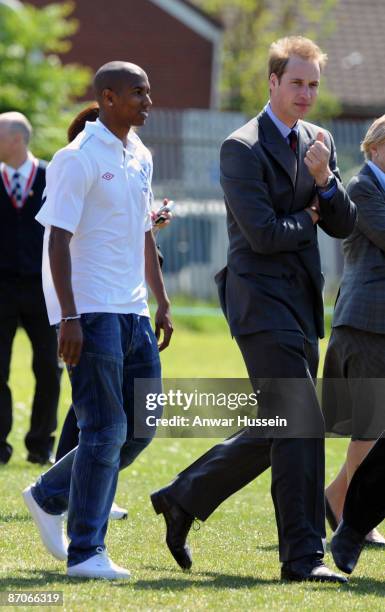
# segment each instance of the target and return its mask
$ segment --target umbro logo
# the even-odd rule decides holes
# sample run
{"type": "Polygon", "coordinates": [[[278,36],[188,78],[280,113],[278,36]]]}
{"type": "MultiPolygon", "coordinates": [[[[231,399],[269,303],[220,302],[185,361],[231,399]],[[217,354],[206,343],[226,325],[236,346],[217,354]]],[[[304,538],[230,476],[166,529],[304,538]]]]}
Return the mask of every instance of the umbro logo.
{"type": "Polygon", "coordinates": [[[115,176],[112,173],[108,172],[106,172],[106,173],[102,175],[102,178],[109,181],[110,180],[115,176]]]}

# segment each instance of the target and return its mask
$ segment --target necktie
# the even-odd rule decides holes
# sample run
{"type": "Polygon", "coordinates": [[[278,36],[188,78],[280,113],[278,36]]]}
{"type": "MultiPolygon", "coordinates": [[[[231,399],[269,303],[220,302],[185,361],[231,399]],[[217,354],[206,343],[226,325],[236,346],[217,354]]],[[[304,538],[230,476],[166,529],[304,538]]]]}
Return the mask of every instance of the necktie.
{"type": "Polygon", "coordinates": [[[15,172],[12,179],[12,188],[11,195],[14,200],[15,203],[17,208],[21,208],[22,206],[22,191],[20,181],[20,174],[17,172],[15,172]]]}
{"type": "Polygon", "coordinates": [[[295,155],[297,155],[297,146],[298,138],[297,134],[295,130],[293,130],[288,134],[289,144],[290,148],[291,148],[295,155]]]}

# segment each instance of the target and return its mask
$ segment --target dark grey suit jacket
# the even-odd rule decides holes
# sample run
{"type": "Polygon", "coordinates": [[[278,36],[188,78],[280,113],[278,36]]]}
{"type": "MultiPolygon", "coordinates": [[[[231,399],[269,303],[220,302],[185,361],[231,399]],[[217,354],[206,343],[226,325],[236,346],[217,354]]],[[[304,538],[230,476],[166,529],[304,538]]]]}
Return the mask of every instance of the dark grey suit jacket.
{"type": "MultiPolygon", "coordinates": [[[[316,193],[315,183],[303,161],[306,151],[316,138],[319,128],[307,122],[299,121],[299,157],[297,168],[297,158],[265,111],[229,136],[222,145],[220,158],[221,182],[225,197],[229,238],[228,265],[216,276],[221,304],[233,335],[241,335],[266,330],[298,330],[311,340],[324,335],[322,290],[323,282],[317,236],[317,227],[313,225],[310,215],[304,211],[316,193]]],[[[319,224],[329,235],[340,238],[348,236],[354,227],[356,211],[339,179],[334,143],[330,134],[326,132],[326,143],[330,151],[330,167],[337,178],[338,190],[331,200],[320,200],[322,220],[319,224]]]]}
{"type": "Polygon", "coordinates": [[[358,216],[356,227],[350,236],[344,241],[343,246],[345,260],[343,276],[333,318],[333,327],[348,325],[355,328],[377,333],[385,333],[385,192],[369,166],[365,164],[357,176],[353,177],[347,187],[348,193],[357,206],[358,216]]]}

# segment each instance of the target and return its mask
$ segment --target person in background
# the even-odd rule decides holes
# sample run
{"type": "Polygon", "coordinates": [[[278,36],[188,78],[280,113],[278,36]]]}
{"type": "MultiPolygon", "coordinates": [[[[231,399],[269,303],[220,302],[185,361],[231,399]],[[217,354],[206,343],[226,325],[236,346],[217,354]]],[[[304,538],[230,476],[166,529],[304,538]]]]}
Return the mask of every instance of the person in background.
{"type": "MultiPolygon", "coordinates": [[[[385,387],[383,383],[385,376],[385,145],[385,114],[371,124],[360,147],[367,160],[357,175],[352,178],[347,187],[350,198],[356,203],[358,216],[354,232],[343,242],[344,258],[344,270],[334,312],[331,335],[326,353],[323,377],[323,407],[327,432],[351,436],[345,462],[336,477],[326,489],[326,515],[333,532],[341,519],[347,489],[356,470],[385,427],[385,387]]],[[[374,528],[365,536],[365,543],[374,546],[385,547],[385,538],[374,528]]]]}
{"type": "Polygon", "coordinates": [[[383,433],[360,464],[352,477],[347,491],[340,524],[333,536],[330,547],[335,562],[338,568],[349,574],[353,571],[365,543],[366,534],[371,532],[385,517],[385,433],[383,433]]]}
{"type": "Polygon", "coordinates": [[[53,434],[57,424],[57,412],[60,387],[61,369],[58,364],[56,332],[49,323],[43,294],[41,268],[42,263],[43,227],[34,219],[42,204],[42,196],[45,185],[46,162],[35,158],[29,149],[32,128],[27,118],[19,112],[0,113],[0,196],[1,212],[0,235],[0,464],[5,464],[10,460],[13,448],[7,439],[12,427],[12,396],[8,383],[13,342],[18,325],[23,325],[32,346],[32,367],[36,382],[33,397],[29,432],[25,436],[28,462],[42,464],[50,463],[54,440],[53,434]]]}

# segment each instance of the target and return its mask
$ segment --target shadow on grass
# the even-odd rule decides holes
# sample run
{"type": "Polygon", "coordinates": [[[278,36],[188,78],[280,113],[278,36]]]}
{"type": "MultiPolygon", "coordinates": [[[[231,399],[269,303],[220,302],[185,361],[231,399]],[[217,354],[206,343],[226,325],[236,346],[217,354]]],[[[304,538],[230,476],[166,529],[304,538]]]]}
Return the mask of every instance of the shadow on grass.
{"type": "Polygon", "coordinates": [[[43,586],[42,590],[47,590],[46,585],[54,583],[63,583],[63,585],[83,584],[88,579],[80,578],[68,577],[65,572],[65,566],[63,566],[63,571],[50,571],[35,569],[37,570],[25,570],[24,574],[28,572],[29,576],[24,575],[19,577],[15,576],[3,577],[0,578],[0,592],[6,590],[29,590],[38,589],[43,586]]]}
{"type": "Polygon", "coordinates": [[[25,514],[21,514],[14,512],[16,513],[4,514],[0,514],[0,523],[7,523],[16,521],[17,522],[31,522],[31,516],[26,513],[25,514]]]}
{"type": "Polygon", "coordinates": [[[277,551],[278,549],[278,544],[272,544],[268,545],[259,545],[255,546],[255,549],[261,551],[277,551]]]}
{"type": "MultiPolygon", "coordinates": [[[[295,588],[299,586],[311,588],[318,587],[333,589],[337,588],[347,592],[353,590],[358,594],[368,594],[377,596],[383,598],[385,593],[385,583],[377,579],[362,577],[350,577],[348,584],[322,583],[318,582],[298,583],[283,582],[278,578],[267,579],[256,576],[245,576],[222,574],[217,572],[203,571],[186,572],[176,569],[171,570],[164,568],[167,573],[179,574],[181,578],[161,578],[150,580],[138,580],[134,585],[136,589],[169,589],[180,590],[184,588],[192,587],[234,589],[251,588],[254,586],[269,586],[274,585],[295,588]]],[[[146,565],[144,569],[159,572],[160,570],[159,566],[146,565]]]]}
{"type": "Polygon", "coordinates": [[[207,572],[180,573],[177,569],[174,573],[178,573],[180,577],[171,577],[159,578],[151,580],[137,580],[134,586],[138,590],[166,589],[177,590],[182,590],[187,588],[196,587],[215,589],[246,589],[258,586],[279,584],[279,579],[269,579],[259,578],[255,576],[242,576],[238,575],[224,574],[217,572],[207,572]]]}
{"type": "Polygon", "coordinates": [[[349,577],[349,584],[357,593],[362,594],[374,594],[384,599],[385,593],[385,582],[370,578],[364,577],[354,577],[354,575],[349,577]]]}
{"type": "MultiPolygon", "coordinates": [[[[254,586],[263,584],[268,585],[280,583],[277,579],[268,580],[250,576],[229,575],[213,572],[197,572],[184,574],[176,570],[171,570],[171,573],[175,573],[176,577],[159,578],[151,580],[141,580],[126,582],[120,581],[112,584],[119,587],[130,586],[140,590],[163,589],[182,590],[189,587],[197,587],[221,589],[222,588],[249,588],[254,586]]],[[[0,592],[4,590],[27,590],[42,587],[52,583],[75,584],[77,583],[84,584],[85,578],[68,578],[63,567],[63,572],[55,571],[47,571],[38,569],[29,571],[29,576],[12,576],[0,578],[0,592]]],[[[146,570],[150,569],[159,572],[159,568],[146,566],[146,570]]]]}
{"type": "MultiPolygon", "coordinates": [[[[133,588],[138,591],[161,590],[181,591],[196,588],[219,590],[236,589],[249,589],[257,586],[262,587],[276,586],[293,589],[303,588],[312,589],[317,588],[338,590],[342,593],[348,593],[360,595],[370,595],[383,598],[385,594],[385,582],[376,579],[363,577],[350,577],[349,583],[344,585],[337,585],[333,583],[297,583],[281,582],[278,577],[269,579],[252,576],[241,576],[208,571],[196,572],[182,572],[176,569],[163,568],[163,571],[176,575],[143,580],[119,581],[108,583],[115,588],[133,588]]],[[[0,578],[0,591],[15,590],[47,590],[47,585],[54,583],[67,587],[71,585],[84,584],[88,581],[84,578],[67,578],[64,567],[62,571],[30,570],[28,576],[4,576],[0,578]]],[[[146,566],[142,569],[160,572],[162,568],[153,566],[146,566]]]]}
{"type": "MultiPolygon", "coordinates": [[[[275,585],[281,588],[304,588],[313,589],[314,587],[331,590],[338,589],[341,593],[354,591],[357,594],[362,595],[366,594],[383,598],[385,591],[384,583],[376,579],[364,578],[351,579],[349,583],[343,585],[339,585],[334,583],[321,583],[317,582],[299,583],[282,582],[278,578],[274,579],[259,578],[255,576],[239,576],[223,574],[218,574],[211,572],[204,572],[206,573],[195,574],[188,578],[162,578],[151,580],[138,580],[134,585],[135,590],[168,590],[179,591],[191,588],[196,588],[220,590],[233,589],[249,589],[257,586],[261,587],[265,586],[270,587],[275,585]]],[[[120,583],[120,587],[125,586],[120,583]]]]}

